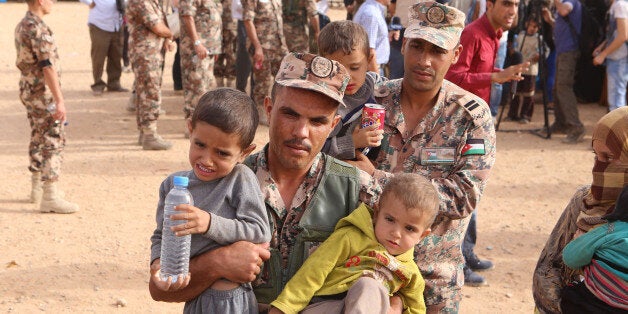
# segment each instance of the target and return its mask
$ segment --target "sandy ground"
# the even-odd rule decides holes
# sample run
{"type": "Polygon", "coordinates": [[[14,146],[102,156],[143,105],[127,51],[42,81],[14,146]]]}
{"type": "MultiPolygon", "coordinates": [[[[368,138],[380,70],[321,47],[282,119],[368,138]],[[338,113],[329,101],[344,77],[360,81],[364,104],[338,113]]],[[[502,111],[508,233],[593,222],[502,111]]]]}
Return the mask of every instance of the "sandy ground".
{"type": "MultiPolygon", "coordinates": [[[[24,109],[18,99],[18,72],[15,66],[13,28],[24,15],[26,4],[0,2],[0,47],[0,86],[0,233],[0,312],[14,313],[113,312],[180,312],[182,305],[154,302],[147,290],[150,236],[155,226],[154,215],[160,182],[171,172],[188,168],[187,157],[188,142],[183,138],[182,96],[174,95],[170,69],[172,54],[168,54],[163,86],[163,106],[168,113],[159,123],[160,133],[174,144],[173,150],[158,152],[143,151],[136,143],[135,117],[125,111],[128,93],[106,93],[100,97],[93,97],[88,85],[92,84],[89,33],[86,25],[87,8],[79,3],[57,3],[52,14],[44,18],[55,33],[63,68],[62,85],[69,111],[68,139],[60,184],[69,199],[80,204],[81,211],[72,215],[39,214],[37,207],[28,202],[30,187],[27,152],[29,129],[24,109]]],[[[580,114],[589,133],[584,143],[576,145],[560,144],[560,135],[546,141],[525,131],[542,125],[542,112],[539,107],[532,123],[525,126],[510,122],[502,124],[501,129],[513,132],[498,132],[498,149],[497,160],[479,209],[479,236],[477,254],[494,261],[497,267],[484,273],[490,286],[463,289],[462,313],[528,313],[532,312],[531,276],[538,254],[556,220],[578,185],[589,183],[591,166],[590,133],[595,121],[605,113],[605,109],[595,104],[580,105],[580,114]]],[[[267,128],[260,126],[256,142],[260,148],[267,140],[267,128]]],[[[131,87],[133,74],[124,73],[121,82],[126,87],[131,87]]],[[[343,17],[344,11],[332,10],[331,16],[343,17]]]]}

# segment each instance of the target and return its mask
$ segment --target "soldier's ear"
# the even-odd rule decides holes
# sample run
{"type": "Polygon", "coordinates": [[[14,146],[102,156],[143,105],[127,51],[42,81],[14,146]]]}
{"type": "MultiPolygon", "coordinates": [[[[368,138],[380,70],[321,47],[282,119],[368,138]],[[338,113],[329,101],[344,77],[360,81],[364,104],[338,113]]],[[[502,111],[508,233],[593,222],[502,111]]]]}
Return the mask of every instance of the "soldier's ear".
{"type": "MultiPolygon", "coordinates": [[[[268,96],[267,95],[264,99],[264,112],[266,115],[267,120],[270,121],[271,113],[273,105],[273,100],[268,96]]],[[[260,117],[260,121],[261,120],[264,118],[260,117]]]]}
{"type": "Polygon", "coordinates": [[[463,49],[463,47],[461,43],[457,43],[459,44],[457,46],[453,48],[454,55],[453,57],[452,64],[458,63],[457,62],[460,56],[463,49]]]}

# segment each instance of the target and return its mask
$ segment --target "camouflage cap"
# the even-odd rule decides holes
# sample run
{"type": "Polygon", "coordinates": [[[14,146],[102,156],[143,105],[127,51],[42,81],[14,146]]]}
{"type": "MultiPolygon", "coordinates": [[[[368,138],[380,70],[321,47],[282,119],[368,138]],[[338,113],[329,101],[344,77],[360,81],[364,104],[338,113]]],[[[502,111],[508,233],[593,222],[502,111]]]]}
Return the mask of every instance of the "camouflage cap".
{"type": "Polygon", "coordinates": [[[410,7],[408,15],[409,17],[408,26],[404,34],[404,38],[416,38],[423,39],[439,47],[449,50],[453,49],[459,42],[462,31],[465,25],[465,14],[454,7],[447,6],[434,1],[421,1],[410,7]]]}
{"type": "Polygon", "coordinates": [[[349,81],[350,77],[346,69],[338,62],[317,55],[306,53],[290,53],[283,58],[278,72],[275,77],[275,82],[283,86],[310,90],[324,95],[335,100],[340,104],[345,106],[343,101],[344,93],[349,81]]]}

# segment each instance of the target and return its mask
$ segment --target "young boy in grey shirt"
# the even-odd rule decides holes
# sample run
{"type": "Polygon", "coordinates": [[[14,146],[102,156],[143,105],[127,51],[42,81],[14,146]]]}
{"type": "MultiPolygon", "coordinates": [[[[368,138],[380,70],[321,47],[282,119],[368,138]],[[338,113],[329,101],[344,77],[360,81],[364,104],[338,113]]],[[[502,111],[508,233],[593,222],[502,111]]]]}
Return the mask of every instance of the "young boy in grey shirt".
{"type": "MultiPolygon", "coordinates": [[[[167,291],[175,291],[184,288],[189,283],[190,275],[174,283],[159,279],[160,256],[165,197],[173,186],[173,176],[184,176],[189,178],[188,189],[192,195],[195,206],[182,204],[175,208],[180,212],[170,217],[175,220],[187,220],[171,229],[179,236],[192,234],[190,257],[239,241],[261,243],[270,241],[270,228],[263,198],[256,176],[247,166],[240,164],[255,148],[253,142],[259,119],[257,110],[250,97],[239,91],[227,88],[221,88],[208,92],[202,96],[188,124],[190,135],[189,160],[192,170],[176,172],[170,175],[161,185],[156,217],[157,226],[151,238],[151,272],[158,288],[167,291]]],[[[199,296],[185,304],[184,313],[258,313],[257,302],[250,283],[238,284],[221,278],[199,296]]]]}

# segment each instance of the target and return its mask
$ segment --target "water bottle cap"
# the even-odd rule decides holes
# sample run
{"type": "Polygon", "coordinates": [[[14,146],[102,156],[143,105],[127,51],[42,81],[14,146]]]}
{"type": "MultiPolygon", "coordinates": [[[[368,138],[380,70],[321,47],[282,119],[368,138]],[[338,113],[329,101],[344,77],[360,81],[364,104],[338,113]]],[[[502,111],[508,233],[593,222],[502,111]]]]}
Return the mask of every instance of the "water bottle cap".
{"type": "Polygon", "coordinates": [[[188,177],[178,176],[174,176],[174,177],[173,181],[175,186],[182,186],[187,187],[189,183],[189,179],[188,177]]]}

